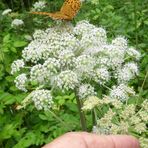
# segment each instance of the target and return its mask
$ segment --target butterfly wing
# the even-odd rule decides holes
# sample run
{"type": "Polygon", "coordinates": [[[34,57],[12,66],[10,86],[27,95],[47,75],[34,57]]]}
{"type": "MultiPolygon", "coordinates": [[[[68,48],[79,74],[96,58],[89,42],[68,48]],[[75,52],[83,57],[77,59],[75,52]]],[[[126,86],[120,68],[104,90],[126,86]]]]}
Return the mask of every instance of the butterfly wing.
{"type": "Polygon", "coordinates": [[[80,0],[65,0],[65,1],[62,7],[61,7],[60,11],[52,13],[44,12],[30,12],[33,14],[45,15],[51,17],[53,19],[58,20],[56,19],[67,20],[72,20],[77,13],[80,8],[81,3],[80,0]]]}
{"type": "Polygon", "coordinates": [[[63,5],[60,10],[61,13],[69,17],[70,19],[71,20],[72,20],[79,10],[81,5],[81,4],[80,0],[65,0],[64,4],[63,5]]]}
{"type": "Polygon", "coordinates": [[[66,15],[65,15],[59,11],[60,12],[50,13],[49,17],[50,17],[55,20],[70,20],[70,17],[66,15]]]}
{"type": "Polygon", "coordinates": [[[70,17],[61,13],[60,11],[54,13],[42,12],[31,12],[31,14],[34,14],[45,15],[52,18],[52,19],[57,20],[61,19],[66,20],[70,20],[70,17]]]}

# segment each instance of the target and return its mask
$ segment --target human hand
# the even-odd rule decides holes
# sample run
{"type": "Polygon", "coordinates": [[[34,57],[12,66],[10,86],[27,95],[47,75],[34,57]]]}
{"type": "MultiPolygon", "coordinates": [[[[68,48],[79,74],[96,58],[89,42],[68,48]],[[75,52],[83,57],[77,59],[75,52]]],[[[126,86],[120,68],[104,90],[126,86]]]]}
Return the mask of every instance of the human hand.
{"type": "Polygon", "coordinates": [[[44,146],[43,148],[140,148],[138,140],[137,139],[131,136],[123,135],[116,135],[104,136],[100,136],[98,135],[85,132],[71,132],[66,134],[56,139],[50,143],[44,146]]]}

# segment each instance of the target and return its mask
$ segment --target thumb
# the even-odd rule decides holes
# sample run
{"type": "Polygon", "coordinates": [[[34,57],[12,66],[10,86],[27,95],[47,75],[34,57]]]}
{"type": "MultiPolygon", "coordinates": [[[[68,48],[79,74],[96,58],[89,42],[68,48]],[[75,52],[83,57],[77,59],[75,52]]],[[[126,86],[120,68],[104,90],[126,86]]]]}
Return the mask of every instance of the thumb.
{"type": "Polygon", "coordinates": [[[116,135],[104,136],[100,136],[98,135],[85,132],[70,132],[56,139],[52,142],[44,146],[43,148],[140,148],[139,146],[139,142],[134,137],[125,135],[116,135]]]}

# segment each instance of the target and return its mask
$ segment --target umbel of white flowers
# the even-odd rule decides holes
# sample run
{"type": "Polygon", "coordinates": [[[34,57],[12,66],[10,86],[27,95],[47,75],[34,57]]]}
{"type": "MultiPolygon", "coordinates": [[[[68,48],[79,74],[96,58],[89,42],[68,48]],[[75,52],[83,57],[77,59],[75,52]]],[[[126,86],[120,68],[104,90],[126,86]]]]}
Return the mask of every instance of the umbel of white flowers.
{"type": "Polygon", "coordinates": [[[95,26],[84,20],[79,22],[74,26],[68,23],[58,25],[54,27],[43,30],[36,30],[33,36],[33,40],[29,44],[22,52],[22,58],[17,60],[12,63],[12,74],[17,75],[15,82],[17,88],[23,91],[27,91],[32,85],[36,84],[36,89],[32,93],[31,97],[37,109],[47,109],[52,107],[51,103],[53,104],[54,100],[52,100],[54,92],[59,90],[66,94],[68,91],[75,92],[77,89],[77,95],[81,99],[85,99],[88,97],[97,95],[98,89],[105,89],[105,95],[109,96],[113,99],[118,99],[124,101],[128,99],[130,95],[134,95],[135,93],[133,89],[128,86],[129,81],[134,78],[138,73],[138,69],[137,62],[140,58],[140,54],[137,50],[132,47],[129,47],[127,40],[123,37],[119,36],[111,41],[110,43],[107,39],[106,31],[102,28],[95,26]],[[26,73],[22,73],[23,70],[26,73]],[[106,88],[110,88],[107,91],[106,88]]]}

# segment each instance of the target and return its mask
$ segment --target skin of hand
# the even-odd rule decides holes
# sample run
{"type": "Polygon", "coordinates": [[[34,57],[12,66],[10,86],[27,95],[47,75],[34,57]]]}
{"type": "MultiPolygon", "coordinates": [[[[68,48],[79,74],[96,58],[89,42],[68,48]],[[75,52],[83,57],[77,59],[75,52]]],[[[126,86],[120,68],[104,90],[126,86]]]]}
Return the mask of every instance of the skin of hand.
{"type": "Polygon", "coordinates": [[[139,143],[137,139],[131,136],[123,135],[118,135],[100,136],[95,134],[84,132],[69,132],[71,133],[67,133],[41,148],[140,148],[139,143]]]}

